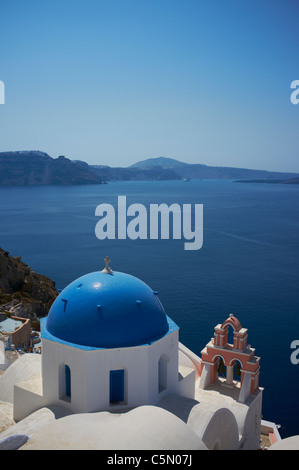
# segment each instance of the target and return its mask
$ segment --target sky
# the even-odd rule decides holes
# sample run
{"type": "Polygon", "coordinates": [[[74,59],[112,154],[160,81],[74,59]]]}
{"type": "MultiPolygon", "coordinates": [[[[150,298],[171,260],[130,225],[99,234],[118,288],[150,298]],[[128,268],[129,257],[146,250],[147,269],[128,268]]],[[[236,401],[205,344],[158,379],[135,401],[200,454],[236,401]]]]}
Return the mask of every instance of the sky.
{"type": "Polygon", "coordinates": [[[299,80],[298,39],[299,2],[295,0],[7,0],[0,0],[0,80],[5,84],[5,104],[0,104],[0,151],[27,150],[41,150],[56,158],[60,155],[98,165],[127,166],[144,159],[162,156],[189,163],[299,172],[299,106],[291,103],[291,81],[299,80]]]}

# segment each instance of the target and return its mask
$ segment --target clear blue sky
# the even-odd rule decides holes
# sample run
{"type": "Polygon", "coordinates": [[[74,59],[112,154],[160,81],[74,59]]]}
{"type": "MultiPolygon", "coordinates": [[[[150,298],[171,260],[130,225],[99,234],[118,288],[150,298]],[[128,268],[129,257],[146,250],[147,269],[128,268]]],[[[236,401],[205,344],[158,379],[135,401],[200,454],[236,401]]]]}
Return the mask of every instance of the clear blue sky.
{"type": "Polygon", "coordinates": [[[0,0],[0,79],[5,83],[6,103],[0,106],[0,151],[33,149],[45,151],[54,158],[61,155],[95,164],[126,166],[149,157],[164,156],[192,163],[299,172],[299,105],[290,104],[291,82],[299,78],[299,2],[294,0],[6,0],[0,0]]]}

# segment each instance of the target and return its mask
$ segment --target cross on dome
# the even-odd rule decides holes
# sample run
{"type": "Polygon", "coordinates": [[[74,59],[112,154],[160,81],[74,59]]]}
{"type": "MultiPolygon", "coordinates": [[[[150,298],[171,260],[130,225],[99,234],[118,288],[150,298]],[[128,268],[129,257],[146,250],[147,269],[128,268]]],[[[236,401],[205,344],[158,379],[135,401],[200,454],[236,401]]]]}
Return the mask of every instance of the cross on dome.
{"type": "Polygon", "coordinates": [[[109,265],[111,262],[110,258],[107,255],[104,259],[105,263],[105,267],[102,271],[102,273],[107,273],[111,274],[113,272],[111,268],[110,269],[109,265]]]}

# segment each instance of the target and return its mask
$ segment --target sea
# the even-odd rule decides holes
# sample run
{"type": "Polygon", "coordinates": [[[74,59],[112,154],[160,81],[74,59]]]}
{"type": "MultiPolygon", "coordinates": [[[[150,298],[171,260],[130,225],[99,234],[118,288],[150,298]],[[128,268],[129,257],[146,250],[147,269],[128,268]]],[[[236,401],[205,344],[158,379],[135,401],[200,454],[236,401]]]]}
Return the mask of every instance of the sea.
{"type": "Polygon", "coordinates": [[[291,360],[293,342],[299,340],[299,185],[256,183],[241,183],[229,180],[194,180],[186,181],[134,181],[82,186],[54,186],[0,187],[0,247],[14,256],[18,256],[34,270],[50,277],[61,290],[80,275],[104,269],[104,257],[109,256],[111,269],[137,276],[158,292],[166,313],[180,326],[180,341],[198,355],[214,335],[214,327],[222,322],[232,313],[238,318],[242,326],[248,329],[248,342],[255,351],[255,355],[261,358],[260,385],[263,389],[263,419],[279,424],[281,437],[299,434],[299,366],[291,360]],[[196,204],[203,204],[203,244],[199,250],[185,250],[183,234],[181,239],[164,239],[117,239],[98,239],[94,231],[100,216],[95,216],[97,205],[108,204],[114,207],[117,214],[118,196],[126,196],[127,205],[143,204],[149,212],[151,204],[190,204],[193,209],[196,204]]]}

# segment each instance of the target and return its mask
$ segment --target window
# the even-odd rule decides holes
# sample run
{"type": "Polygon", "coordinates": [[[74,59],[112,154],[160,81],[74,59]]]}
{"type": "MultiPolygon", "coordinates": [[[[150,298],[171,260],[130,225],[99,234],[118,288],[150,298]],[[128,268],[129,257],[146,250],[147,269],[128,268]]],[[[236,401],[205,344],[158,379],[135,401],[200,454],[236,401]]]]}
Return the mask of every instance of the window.
{"type": "Polygon", "coordinates": [[[70,367],[67,365],[65,365],[65,396],[70,398],[71,396],[71,374],[70,367]]]}
{"type": "Polygon", "coordinates": [[[218,377],[225,378],[226,376],[227,369],[223,359],[221,356],[218,356],[217,361],[217,369],[218,377]]]}
{"type": "Polygon", "coordinates": [[[159,360],[158,367],[158,378],[159,394],[167,388],[167,365],[168,359],[166,355],[164,354],[162,354],[159,360]]]}
{"type": "Polygon", "coordinates": [[[70,366],[64,363],[59,364],[59,369],[58,374],[59,372],[58,381],[58,389],[59,399],[69,402],[71,402],[71,371],[70,366]]]}
{"type": "Polygon", "coordinates": [[[110,403],[112,404],[116,404],[124,401],[124,371],[123,369],[121,370],[114,370],[110,371],[110,403]]]}
{"type": "Polygon", "coordinates": [[[234,374],[233,379],[236,381],[240,382],[241,380],[241,373],[242,363],[241,365],[240,361],[236,360],[234,364],[234,374]]]}

